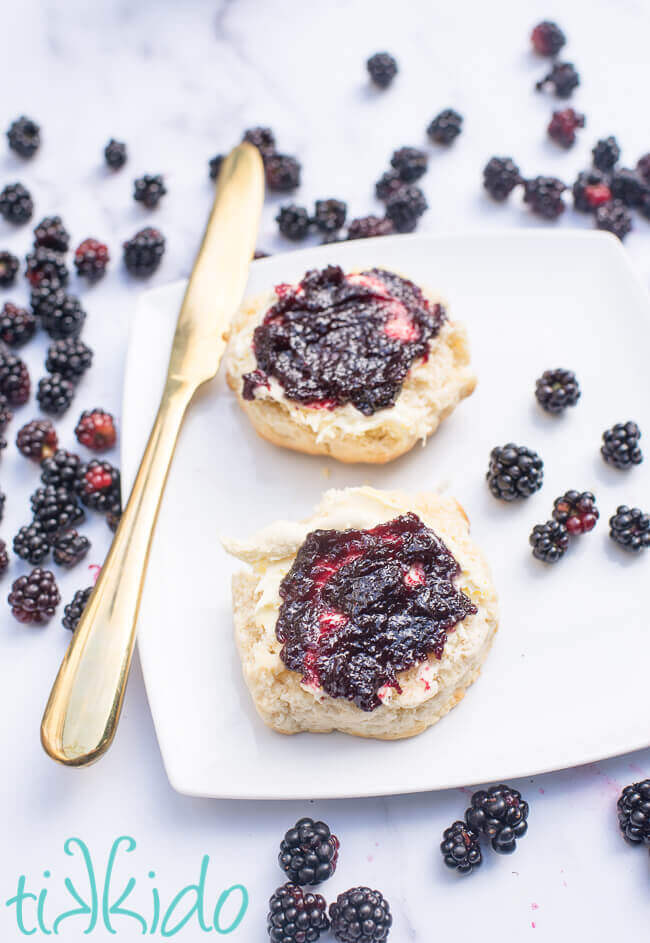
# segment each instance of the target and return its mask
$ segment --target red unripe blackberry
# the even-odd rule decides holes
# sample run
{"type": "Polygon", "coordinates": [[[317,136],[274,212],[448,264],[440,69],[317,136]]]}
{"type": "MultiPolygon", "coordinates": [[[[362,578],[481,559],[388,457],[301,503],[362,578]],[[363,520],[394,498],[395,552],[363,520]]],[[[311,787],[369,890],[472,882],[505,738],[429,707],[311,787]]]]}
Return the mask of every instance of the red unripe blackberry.
{"type": "Polygon", "coordinates": [[[89,281],[96,281],[104,275],[110,258],[108,247],[94,238],[87,238],[81,242],[75,251],[74,262],[78,275],[86,277],[89,281]]]}
{"type": "Polygon", "coordinates": [[[79,442],[92,450],[100,452],[110,449],[116,442],[116,430],[114,420],[111,414],[99,408],[82,412],[75,429],[75,434],[79,442]]]}
{"type": "Polygon", "coordinates": [[[533,30],[531,34],[531,40],[534,49],[539,55],[546,56],[555,56],[566,43],[566,36],[557,24],[551,21],[541,21],[533,30]]]}
{"type": "Polygon", "coordinates": [[[554,111],[552,117],[547,129],[549,137],[557,143],[566,148],[572,147],[576,139],[576,130],[585,127],[585,115],[577,113],[573,108],[568,108],[560,111],[554,111]]]}
{"type": "Polygon", "coordinates": [[[599,518],[599,512],[596,506],[594,495],[590,492],[578,492],[574,490],[569,490],[562,496],[555,499],[554,504],[553,516],[554,520],[564,525],[570,535],[574,536],[589,532],[594,528],[599,518]]]}

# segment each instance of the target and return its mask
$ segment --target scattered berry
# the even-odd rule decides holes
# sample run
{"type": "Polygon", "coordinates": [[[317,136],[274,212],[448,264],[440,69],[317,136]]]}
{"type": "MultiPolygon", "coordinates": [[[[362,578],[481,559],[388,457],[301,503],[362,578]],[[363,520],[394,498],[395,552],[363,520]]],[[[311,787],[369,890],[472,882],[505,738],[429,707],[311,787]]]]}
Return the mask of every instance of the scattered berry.
{"type": "Polygon", "coordinates": [[[13,541],[13,549],[15,554],[28,562],[33,566],[38,566],[47,556],[50,550],[50,542],[48,538],[40,524],[35,522],[20,528],[13,541]]]}
{"type": "Polygon", "coordinates": [[[80,620],[94,587],[88,587],[88,588],[76,591],[71,602],[66,605],[64,609],[64,616],[62,622],[63,626],[70,631],[74,632],[80,620]]]}
{"type": "Polygon", "coordinates": [[[566,208],[562,196],[567,187],[558,178],[538,176],[534,179],[525,181],[524,202],[528,204],[534,213],[545,219],[552,220],[557,219],[566,208]]]}
{"type": "Polygon", "coordinates": [[[566,43],[566,38],[564,33],[556,23],[551,21],[542,21],[532,30],[531,39],[535,52],[543,56],[555,56],[566,43]]]}
{"type": "Polygon", "coordinates": [[[609,202],[612,198],[608,177],[596,169],[589,171],[581,172],[573,185],[572,191],[575,210],[583,212],[593,212],[600,206],[609,202]]]}
{"type": "Polygon", "coordinates": [[[31,218],[33,213],[33,202],[29,191],[20,183],[6,185],[0,193],[0,214],[6,221],[16,225],[27,223],[31,218]]]}
{"type": "Polygon", "coordinates": [[[86,314],[77,297],[66,293],[61,290],[48,293],[47,301],[39,301],[33,309],[39,314],[42,326],[52,340],[62,340],[68,338],[76,338],[80,333],[86,318],[86,314]]]}
{"type": "Polygon", "coordinates": [[[348,240],[371,238],[392,234],[395,230],[392,221],[387,218],[380,218],[373,215],[353,219],[349,224],[347,234],[348,240]]]}
{"type": "Polygon", "coordinates": [[[104,275],[110,258],[108,249],[106,245],[93,238],[86,238],[77,248],[74,255],[74,262],[78,275],[88,278],[92,283],[104,275]]]}
{"type": "Polygon", "coordinates": [[[74,396],[75,389],[74,384],[58,374],[49,374],[38,381],[36,397],[42,411],[57,416],[62,415],[69,407],[74,396]]]}
{"type": "Polygon", "coordinates": [[[209,176],[212,181],[216,181],[219,175],[224,158],[224,155],[219,154],[209,159],[209,176]]]}
{"type": "Polygon", "coordinates": [[[570,97],[573,91],[580,83],[580,78],[573,64],[569,62],[555,62],[552,67],[551,71],[541,80],[537,82],[535,87],[537,91],[551,90],[558,98],[566,98],[570,97]]]}
{"type": "Polygon", "coordinates": [[[545,563],[554,563],[560,560],[568,548],[569,542],[569,535],[566,527],[553,519],[543,524],[538,524],[534,526],[529,538],[529,542],[533,549],[533,556],[545,563]]]}
{"type": "Polygon", "coordinates": [[[40,145],[40,127],[34,120],[25,116],[21,116],[12,123],[7,132],[7,137],[10,149],[23,158],[30,158],[35,154],[40,145]]]}
{"type": "Polygon", "coordinates": [[[465,817],[468,825],[490,838],[493,849],[501,853],[512,853],[516,848],[516,840],[522,838],[527,831],[528,804],[517,790],[502,784],[502,785],[490,787],[487,791],[482,790],[472,795],[471,806],[467,811],[465,817]]]}
{"type": "Polygon", "coordinates": [[[358,887],[349,890],[338,896],[336,902],[330,905],[331,930],[334,936],[341,943],[373,943],[387,939],[392,922],[392,918],[389,905],[380,892],[366,887],[358,887]]]}
{"type": "Polygon", "coordinates": [[[14,283],[19,267],[19,259],[7,251],[0,251],[0,287],[5,288],[9,287],[14,283]]]}
{"type": "Polygon", "coordinates": [[[580,388],[574,372],[569,370],[560,368],[546,371],[536,381],[535,395],[538,402],[545,411],[556,414],[562,413],[567,407],[576,405],[581,395],[580,388]]]}
{"type": "Polygon", "coordinates": [[[120,474],[119,470],[106,461],[94,459],[87,463],[80,465],[77,476],[76,491],[84,505],[96,511],[103,513],[113,508],[120,497],[120,474]]]}
{"type": "Polygon", "coordinates": [[[512,159],[507,157],[492,157],[485,166],[483,173],[484,187],[493,199],[500,202],[504,201],[510,194],[514,188],[523,182],[519,169],[512,159]]]}
{"type": "Polygon", "coordinates": [[[396,61],[393,56],[386,52],[381,52],[373,55],[368,59],[366,64],[369,75],[374,84],[383,89],[387,88],[392,82],[398,71],[398,66],[396,61]]]}
{"type": "Polygon", "coordinates": [[[295,189],[300,185],[301,171],[301,164],[292,156],[275,153],[266,158],[265,168],[266,182],[270,190],[286,192],[295,189]]]}
{"type": "Polygon", "coordinates": [[[63,449],[59,449],[52,455],[44,459],[41,463],[41,480],[44,485],[52,485],[58,488],[62,487],[71,492],[75,490],[79,467],[81,463],[80,457],[75,454],[63,449]]]}
{"type": "Polygon", "coordinates": [[[127,160],[127,151],[126,144],[111,138],[104,150],[104,158],[107,166],[113,170],[118,170],[123,167],[127,160]]]}
{"type": "Polygon", "coordinates": [[[32,313],[9,302],[5,302],[0,315],[0,339],[11,347],[19,347],[25,344],[34,336],[37,326],[36,319],[32,313]]]}
{"type": "Polygon", "coordinates": [[[344,225],[347,213],[347,203],[333,198],[316,201],[313,222],[317,229],[326,234],[337,232],[344,225]]]}
{"type": "Polygon", "coordinates": [[[650,845],[650,779],[626,786],[622,791],[617,803],[618,818],[620,830],[627,841],[633,844],[641,844],[650,845]]]}
{"type": "Polygon", "coordinates": [[[12,406],[23,405],[29,397],[31,387],[31,383],[28,369],[25,363],[18,357],[12,354],[6,349],[0,349],[0,391],[12,406]]]}
{"type": "Polygon", "coordinates": [[[75,429],[77,440],[88,448],[99,452],[109,450],[116,442],[116,431],[113,416],[99,408],[82,412],[75,429]]]}
{"type": "Polygon", "coordinates": [[[281,843],[278,861],[280,866],[287,874],[291,882],[300,885],[317,885],[329,879],[335,872],[338,857],[339,841],[323,821],[314,822],[312,818],[301,818],[293,828],[287,831],[281,843]]]}
{"type": "Polygon", "coordinates": [[[610,530],[609,537],[626,550],[630,552],[639,552],[650,547],[650,515],[643,512],[638,508],[632,508],[622,505],[617,508],[616,514],[611,517],[609,522],[610,530]]]}
{"type": "Polygon", "coordinates": [[[626,469],[643,461],[643,456],[639,444],[641,432],[637,424],[631,420],[625,423],[618,423],[603,433],[603,444],[601,448],[601,454],[606,462],[619,469],[626,469]]]}
{"type": "Polygon", "coordinates": [[[16,444],[19,451],[25,456],[33,460],[40,462],[44,459],[52,457],[57,450],[58,440],[56,431],[50,420],[33,420],[23,426],[17,433],[16,444]]]}
{"type": "Polygon", "coordinates": [[[34,243],[35,247],[41,247],[50,249],[60,253],[64,253],[68,251],[70,238],[60,216],[53,216],[51,217],[46,217],[38,224],[34,230],[34,243]]]}
{"type": "Polygon", "coordinates": [[[158,268],[165,250],[165,239],[158,229],[147,227],[123,244],[123,257],[126,268],[132,275],[143,277],[153,274],[158,268]]]}
{"type": "Polygon", "coordinates": [[[613,198],[620,200],[628,207],[635,207],[639,206],[647,189],[644,182],[637,172],[628,168],[621,168],[613,173],[611,179],[610,186],[613,198]]]}
{"type": "Polygon", "coordinates": [[[9,565],[9,558],[7,550],[5,540],[0,540],[0,575],[4,573],[7,569],[9,565]]]}
{"type": "Polygon", "coordinates": [[[310,225],[310,219],[307,210],[303,207],[291,204],[280,208],[279,212],[276,218],[280,232],[287,238],[298,242],[307,236],[310,225]]]}
{"type": "Polygon", "coordinates": [[[276,153],[276,145],[274,133],[270,128],[266,127],[258,126],[245,131],[242,140],[251,144],[259,150],[262,157],[265,160],[272,156],[276,153]]]}
{"type": "Polygon", "coordinates": [[[36,316],[41,318],[46,317],[62,304],[65,296],[64,289],[57,280],[43,279],[35,286],[31,289],[31,304],[33,312],[36,316]]]}
{"type": "Polygon", "coordinates": [[[375,186],[375,194],[378,199],[384,202],[404,186],[404,182],[397,171],[393,170],[385,172],[375,186]]]}
{"type": "Polygon", "coordinates": [[[599,513],[595,503],[595,496],[590,492],[579,492],[575,490],[569,490],[562,496],[555,499],[552,516],[555,521],[564,525],[571,537],[589,532],[594,528],[599,518],[599,513]]]}
{"type": "Polygon", "coordinates": [[[633,226],[631,214],[620,200],[615,200],[597,208],[595,216],[596,227],[601,230],[610,232],[616,236],[622,241],[629,232],[633,226]]]}
{"type": "Polygon", "coordinates": [[[134,191],[133,196],[135,201],[143,204],[146,208],[151,209],[156,208],[160,200],[167,193],[162,175],[150,175],[146,174],[134,181],[134,191]]]}
{"type": "Polygon", "coordinates": [[[63,255],[57,251],[38,245],[34,250],[26,256],[26,264],[25,275],[32,286],[36,286],[41,280],[46,279],[50,282],[58,282],[60,286],[67,283],[69,275],[63,255]]]}
{"type": "Polygon", "coordinates": [[[414,231],[420,218],[429,206],[421,189],[414,185],[406,185],[391,196],[386,203],[386,215],[397,232],[406,233],[414,231]]]}
{"type": "Polygon", "coordinates": [[[459,113],[452,109],[444,109],[431,121],[427,128],[427,135],[433,142],[445,145],[451,144],[462,131],[463,118],[459,113]]]}
{"type": "Polygon", "coordinates": [[[93,351],[82,341],[75,338],[67,338],[53,343],[48,348],[45,364],[46,370],[53,374],[57,374],[74,384],[78,383],[86,371],[92,365],[93,351]]]}
{"type": "Polygon", "coordinates": [[[80,535],[77,531],[73,529],[55,538],[53,545],[53,557],[56,564],[70,568],[82,560],[89,551],[91,544],[87,537],[80,535]]]}
{"type": "Polygon", "coordinates": [[[327,906],[323,896],[316,894],[304,893],[300,887],[294,884],[287,883],[276,890],[269,900],[269,911],[267,919],[267,929],[271,943],[315,943],[320,937],[321,933],[329,928],[329,920],[326,911],[327,906]]]}
{"type": "Polygon", "coordinates": [[[595,167],[605,173],[610,172],[620,158],[620,149],[616,140],[612,135],[598,141],[592,150],[593,163],[595,167]]]}
{"type": "Polygon", "coordinates": [[[478,833],[462,821],[456,821],[443,832],[443,839],[440,848],[446,865],[462,874],[468,874],[480,866],[482,859],[478,833]]]}
{"type": "Polygon", "coordinates": [[[64,487],[56,487],[52,485],[47,485],[36,490],[30,499],[35,523],[39,523],[48,536],[57,534],[76,526],[85,520],[85,513],[83,509],[77,502],[75,497],[64,487]]]}
{"type": "Polygon", "coordinates": [[[428,165],[428,157],[426,152],[414,147],[402,147],[394,152],[391,159],[391,165],[398,173],[401,180],[408,183],[414,182],[426,173],[428,165]]]}
{"type": "Polygon", "coordinates": [[[60,601],[60,594],[54,576],[51,571],[34,568],[30,574],[21,576],[14,581],[8,600],[13,615],[19,622],[40,624],[46,622],[53,616],[60,601]]]}
{"type": "Polygon", "coordinates": [[[489,467],[486,477],[490,490],[495,497],[507,501],[511,501],[517,498],[527,498],[540,489],[543,482],[543,461],[537,453],[526,447],[510,443],[500,447],[494,447],[491,452],[489,467]]]}
{"type": "Polygon", "coordinates": [[[585,126],[585,116],[578,113],[572,108],[568,108],[562,110],[553,112],[552,117],[547,129],[549,137],[557,143],[566,148],[572,147],[576,139],[576,130],[585,126]]]}

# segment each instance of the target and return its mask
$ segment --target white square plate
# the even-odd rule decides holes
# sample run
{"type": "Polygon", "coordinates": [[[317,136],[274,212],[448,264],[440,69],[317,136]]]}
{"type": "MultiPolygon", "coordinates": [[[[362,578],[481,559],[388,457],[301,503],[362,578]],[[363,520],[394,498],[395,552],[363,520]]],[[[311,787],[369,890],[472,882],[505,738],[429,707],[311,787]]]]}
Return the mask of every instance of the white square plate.
{"type": "MultiPolygon", "coordinates": [[[[182,793],[219,797],[284,799],[395,794],[531,775],[645,747],[650,741],[647,691],[650,638],[647,622],[650,553],[637,559],[612,545],[606,522],[619,503],[647,507],[650,500],[650,461],[625,473],[606,466],[598,453],[602,431],[617,421],[636,419],[650,440],[649,301],[618,241],[604,233],[519,231],[468,235],[395,237],[338,244],[279,255],[251,265],[248,293],[300,278],[306,269],[336,262],[348,269],[377,265],[397,270],[448,299],[450,317],[467,323],[479,385],[426,446],[385,467],[343,466],[329,459],[299,455],[271,446],[256,436],[221,377],[198,395],[183,428],[157,527],[139,619],[139,647],[149,700],[169,780],[182,793]],[[267,729],[257,715],[244,684],[233,639],[229,579],[235,567],[220,545],[219,534],[246,535],[275,519],[306,517],[325,488],[364,484],[389,488],[429,489],[441,486],[459,498],[470,516],[474,536],[488,553],[500,599],[502,625],[481,677],[458,707],[424,735],[401,742],[366,741],[338,734],[283,737],[267,729]],[[602,517],[595,531],[576,540],[565,558],[553,568],[533,560],[527,540],[533,524],[549,519],[554,498],[571,487],[595,492],[602,517]],[[537,449],[546,463],[543,490],[513,507],[494,500],[486,488],[485,473],[491,447],[511,440],[537,449]],[[576,370],[583,392],[579,405],[560,418],[544,415],[533,398],[534,380],[544,369],[561,366],[576,370]]],[[[142,295],[133,326],[125,388],[122,446],[125,484],[130,487],[157,406],[183,286],[179,283],[142,295]]]]}

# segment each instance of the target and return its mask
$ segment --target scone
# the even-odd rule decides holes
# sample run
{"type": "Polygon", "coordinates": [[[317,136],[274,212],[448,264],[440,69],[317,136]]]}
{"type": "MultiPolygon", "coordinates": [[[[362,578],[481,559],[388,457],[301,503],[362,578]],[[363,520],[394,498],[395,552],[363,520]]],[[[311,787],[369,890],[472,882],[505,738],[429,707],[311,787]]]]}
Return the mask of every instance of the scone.
{"type": "Polygon", "coordinates": [[[476,379],[470,365],[466,329],[448,319],[443,304],[427,296],[414,283],[394,273],[379,269],[346,274],[336,265],[321,270],[308,272],[297,286],[279,285],[270,293],[244,303],[233,322],[226,359],[226,378],[259,435],[275,444],[306,453],[329,455],[344,462],[383,463],[395,459],[432,434],[462,399],[474,391],[476,379]]]}
{"type": "Polygon", "coordinates": [[[477,679],[497,629],[497,598],[486,561],[469,535],[469,524],[462,507],[452,498],[430,493],[413,495],[364,487],[328,491],[310,518],[301,522],[277,522],[247,540],[224,539],[226,550],[251,566],[232,578],[235,636],[245,681],[264,723],[281,733],[340,731],[362,737],[397,739],[416,735],[435,723],[462,699],[467,688],[477,679]]]}

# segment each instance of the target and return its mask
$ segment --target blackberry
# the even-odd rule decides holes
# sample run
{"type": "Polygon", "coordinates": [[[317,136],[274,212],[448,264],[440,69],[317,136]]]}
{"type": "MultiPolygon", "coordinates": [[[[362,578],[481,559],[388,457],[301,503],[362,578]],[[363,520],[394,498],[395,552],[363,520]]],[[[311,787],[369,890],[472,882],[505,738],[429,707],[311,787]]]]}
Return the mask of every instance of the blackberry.
{"type": "Polygon", "coordinates": [[[613,136],[598,140],[592,151],[593,166],[605,173],[611,171],[620,158],[620,149],[616,140],[613,136]]]}
{"type": "Polygon", "coordinates": [[[511,501],[517,498],[527,498],[541,488],[543,480],[543,462],[538,453],[526,447],[509,443],[501,447],[496,447],[491,450],[489,467],[486,477],[490,490],[494,496],[502,500],[511,501]]]}
{"type": "Polygon", "coordinates": [[[384,173],[375,186],[375,194],[378,199],[384,202],[404,186],[404,182],[396,170],[391,170],[384,173]]]}
{"type": "Polygon", "coordinates": [[[56,487],[52,485],[47,485],[36,490],[30,499],[35,523],[39,523],[47,536],[54,536],[79,524],[85,520],[85,513],[83,509],[77,502],[75,497],[64,487],[56,487]]]}
{"type": "Polygon", "coordinates": [[[638,174],[645,184],[650,185],[650,153],[647,153],[637,160],[636,169],[638,174]]]}
{"type": "Polygon", "coordinates": [[[113,416],[99,408],[83,412],[80,417],[75,428],[75,434],[78,441],[89,449],[100,452],[109,449],[116,443],[116,431],[113,416]]]}
{"type": "Polygon", "coordinates": [[[449,107],[440,112],[430,123],[427,128],[427,135],[433,142],[445,145],[451,144],[462,131],[463,118],[459,113],[449,107]]]}
{"type": "Polygon", "coordinates": [[[625,839],[632,844],[641,844],[650,845],[650,779],[649,779],[626,786],[622,791],[617,803],[617,810],[619,827],[625,839]]]}
{"type": "Polygon", "coordinates": [[[80,333],[86,318],[86,314],[78,298],[61,291],[56,291],[49,294],[47,303],[39,304],[37,310],[40,316],[42,326],[52,340],[62,340],[68,338],[76,338],[80,333]]]}
{"type": "Polygon", "coordinates": [[[305,894],[298,885],[287,883],[275,891],[269,901],[269,911],[267,919],[267,928],[269,937],[272,943],[313,943],[319,939],[322,932],[328,929],[330,924],[326,911],[327,906],[323,896],[316,894],[305,894]]]}
{"type": "Polygon", "coordinates": [[[522,178],[518,167],[510,157],[495,157],[490,158],[483,171],[483,185],[492,198],[499,202],[505,201],[515,187],[523,183],[522,178]]]}
{"type": "Polygon", "coordinates": [[[573,108],[567,108],[562,110],[553,112],[552,117],[547,129],[549,137],[557,143],[566,148],[570,147],[575,143],[576,137],[576,130],[585,127],[585,115],[576,112],[573,108]]]}
{"type": "Polygon", "coordinates": [[[557,24],[552,21],[543,21],[535,26],[531,34],[531,40],[534,49],[539,55],[548,56],[555,56],[566,43],[566,36],[557,24]]]}
{"type": "Polygon", "coordinates": [[[34,230],[34,245],[37,247],[42,247],[50,249],[60,253],[66,253],[69,247],[70,236],[63,224],[61,217],[57,215],[58,216],[46,217],[38,224],[34,230]]]}
{"type": "Polygon", "coordinates": [[[28,562],[33,566],[39,565],[46,558],[50,551],[51,544],[41,525],[37,523],[32,524],[21,527],[13,541],[13,549],[15,554],[28,562]]]}
{"type": "Polygon", "coordinates": [[[535,87],[537,91],[551,90],[558,98],[566,98],[570,97],[573,91],[580,83],[579,75],[572,62],[555,62],[552,67],[551,71],[542,79],[536,83],[535,87]]]}
{"type": "Polygon", "coordinates": [[[391,196],[386,203],[386,215],[391,221],[396,231],[402,233],[414,232],[419,219],[429,206],[421,189],[414,185],[406,185],[391,196]]]}
{"type": "Polygon", "coordinates": [[[36,319],[32,313],[9,302],[4,304],[0,315],[0,339],[11,347],[20,347],[29,341],[35,334],[37,325],[36,319]]]}
{"type": "Polygon", "coordinates": [[[79,466],[76,483],[76,491],[83,504],[92,509],[102,513],[112,509],[120,497],[120,474],[119,470],[106,461],[101,461],[94,459],[79,466]]]}
{"type": "Polygon", "coordinates": [[[395,230],[392,221],[387,218],[382,218],[372,215],[367,216],[354,219],[349,223],[347,234],[348,240],[371,238],[392,234],[395,230]]]}
{"type": "Polygon", "coordinates": [[[618,199],[597,208],[595,216],[595,222],[598,229],[610,232],[622,241],[631,230],[633,226],[632,218],[630,213],[624,204],[618,199]]]}
{"type": "Polygon", "coordinates": [[[41,624],[47,621],[53,616],[60,601],[60,594],[52,571],[35,568],[27,575],[20,576],[12,585],[12,589],[8,599],[14,617],[21,623],[28,623],[41,624]]]}
{"type": "Polygon", "coordinates": [[[251,144],[259,150],[262,157],[265,160],[276,153],[276,146],[275,137],[273,131],[267,127],[258,126],[245,130],[242,140],[251,144]]]}
{"type": "Polygon", "coordinates": [[[387,940],[392,923],[392,918],[389,905],[380,892],[366,887],[355,887],[338,896],[336,902],[330,905],[331,930],[334,936],[341,943],[371,943],[387,940]]]}
{"type": "Polygon", "coordinates": [[[7,569],[9,565],[9,558],[7,550],[5,541],[0,539],[0,574],[4,574],[7,569]]]}
{"type": "Polygon", "coordinates": [[[41,280],[46,279],[50,282],[57,281],[61,286],[67,283],[69,275],[63,255],[57,251],[38,245],[34,250],[26,256],[26,264],[25,275],[32,286],[36,286],[41,280]]]}
{"type": "Polygon", "coordinates": [[[620,200],[628,207],[632,208],[639,206],[647,189],[645,184],[641,177],[635,171],[628,168],[621,168],[613,173],[611,179],[610,186],[613,198],[620,200]]]}
{"type": "Polygon", "coordinates": [[[165,239],[159,230],[148,227],[138,232],[129,240],[125,241],[123,245],[123,257],[125,266],[132,275],[142,277],[151,276],[158,268],[165,250],[165,239]]]}
{"type": "Polygon", "coordinates": [[[580,398],[581,394],[580,388],[574,372],[569,370],[560,368],[545,371],[536,381],[535,395],[538,402],[545,411],[555,414],[562,413],[567,407],[576,405],[580,398]]]}
{"type": "Polygon", "coordinates": [[[307,210],[303,207],[291,204],[280,208],[279,212],[276,218],[280,232],[287,238],[296,241],[302,240],[307,236],[310,225],[310,219],[307,210]]]}
{"type": "Polygon", "coordinates": [[[6,185],[0,193],[0,214],[6,221],[16,225],[27,223],[31,218],[33,213],[33,200],[28,190],[20,183],[6,185]]]}
{"type": "Polygon", "coordinates": [[[595,169],[589,171],[581,172],[574,183],[572,188],[574,208],[582,212],[593,212],[600,206],[610,201],[612,197],[608,176],[595,169]]]}
{"type": "Polygon", "coordinates": [[[118,497],[106,513],[106,519],[107,525],[112,532],[115,533],[119,526],[123,512],[122,509],[121,502],[118,497]]]}
{"type": "Polygon", "coordinates": [[[622,505],[617,508],[616,514],[611,517],[609,521],[610,530],[609,537],[626,550],[630,552],[639,552],[650,547],[650,515],[643,512],[638,508],[632,508],[622,505]]]}
{"type": "Polygon", "coordinates": [[[43,484],[58,487],[63,487],[70,492],[74,492],[81,460],[79,456],[64,449],[59,449],[52,455],[43,459],[41,463],[41,480],[43,484]]]}
{"type": "Polygon", "coordinates": [[[62,622],[63,626],[70,631],[74,632],[82,616],[91,594],[93,590],[93,586],[88,588],[76,591],[71,602],[66,605],[64,609],[64,614],[62,622]]]}
{"type": "Polygon", "coordinates": [[[143,204],[146,208],[151,209],[155,208],[166,193],[164,182],[162,175],[152,175],[146,174],[134,181],[134,189],[133,196],[135,201],[143,204]]]}
{"type": "Polygon", "coordinates": [[[220,154],[213,157],[209,160],[209,176],[212,181],[216,181],[219,175],[224,158],[224,155],[220,154]]]}
{"type": "Polygon", "coordinates": [[[326,234],[337,232],[344,225],[347,213],[347,204],[341,200],[330,198],[329,199],[317,200],[315,204],[315,213],[312,221],[319,231],[326,234]]]}
{"type": "Polygon", "coordinates": [[[7,426],[13,417],[13,414],[8,405],[8,399],[4,394],[0,393],[0,433],[4,432],[7,426]]]}
{"type": "Polygon", "coordinates": [[[552,220],[557,219],[565,209],[565,204],[562,195],[566,188],[565,184],[556,177],[537,176],[533,179],[525,181],[524,200],[535,214],[545,219],[552,220]]]}
{"type": "Polygon", "coordinates": [[[19,269],[19,259],[7,251],[0,251],[0,287],[5,288],[10,287],[14,282],[19,269]]]}
{"type": "Polygon", "coordinates": [[[74,384],[78,383],[85,373],[91,366],[94,352],[82,341],[74,337],[53,342],[48,349],[45,364],[46,370],[53,374],[57,374],[74,384]]]}
{"type": "Polygon", "coordinates": [[[366,66],[371,79],[376,86],[383,89],[387,88],[392,82],[398,71],[398,66],[396,61],[393,56],[386,52],[381,52],[373,54],[367,61],[366,66]]]}
{"type": "Polygon", "coordinates": [[[650,190],[645,193],[638,208],[639,213],[646,219],[650,221],[650,190]]]}
{"type": "Polygon", "coordinates": [[[40,145],[40,126],[32,119],[25,116],[22,116],[12,122],[7,132],[7,138],[10,149],[23,158],[31,158],[36,152],[40,145]]]}
{"type": "Polygon", "coordinates": [[[55,538],[53,545],[53,559],[56,564],[70,568],[80,562],[89,551],[91,544],[87,537],[80,535],[77,531],[73,529],[55,538]]]}
{"type": "Polygon", "coordinates": [[[619,469],[626,469],[643,461],[643,456],[639,444],[641,432],[637,424],[631,420],[624,423],[618,423],[603,433],[603,444],[601,448],[601,454],[606,462],[619,469]]]}
{"type": "Polygon", "coordinates": [[[462,821],[456,821],[443,832],[443,839],[440,848],[446,865],[462,874],[468,874],[480,866],[482,859],[478,833],[462,821]]]}
{"type": "Polygon", "coordinates": [[[564,525],[570,535],[575,536],[591,531],[595,526],[599,518],[599,512],[596,506],[594,494],[590,492],[579,492],[575,490],[569,490],[563,495],[555,499],[552,515],[554,520],[564,525]]]}
{"type": "Polygon", "coordinates": [[[61,306],[65,297],[65,292],[63,288],[57,280],[43,279],[37,285],[32,288],[30,300],[33,312],[36,316],[41,318],[50,316],[55,309],[61,306]]]}
{"type": "Polygon", "coordinates": [[[284,192],[293,190],[300,185],[301,173],[301,164],[292,156],[275,153],[266,158],[265,168],[266,182],[270,190],[284,192]]]}
{"type": "Polygon", "coordinates": [[[40,463],[43,459],[51,458],[57,451],[58,441],[56,430],[49,420],[33,420],[21,428],[17,433],[16,444],[19,451],[25,456],[40,463]]]}
{"type": "Polygon", "coordinates": [[[553,519],[543,524],[538,524],[534,526],[529,538],[529,542],[533,549],[533,556],[545,563],[554,563],[560,560],[568,548],[569,542],[569,535],[566,527],[553,519]]]}
{"type": "Polygon", "coordinates": [[[317,885],[329,879],[335,872],[338,857],[339,841],[323,821],[314,822],[312,818],[302,818],[290,829],[285,834],[280,846],[278,861],[280,866],[288,876],[291,882],[300,885],[317,885]]]}
{"type": "Polygon", "coordinates": [[[57,416],[62,415],[69,407],[74,396],[75,388],[73,384],[58,374],[49,374],[38,381],[36,397],[42,411],[57,416]]]}
{"type": "Polygon", "coordinates": [[[20,358],[12,354],[6,349],[0,349],[0,391],[12,406],[23,405],[29,397],[31,384],[28,368],[20,358]]]}
{"type": "Polygon", "coordinates": [[[401,180],[407,183],[413,183],[426,173],[428,165],[428,155],[423,151],[414,147],[402,147],[394,152],[391,158],[391,165],[398,173],[401,180]]]}
{"type": "Polygon", "coordinates": [[[491,786],[487,791],[482,790],[472,795],[471,806],[467,811],[465,817],[468,825],[490,838],[493,849],[501,853],[512,853],[516,848],[516,840],[522,838],[527,832],[528,803],[523,799],[518,791],[506,785],[491,786]]]}
{"type": "Polygon", "coordinates": [[[108,247],[96,239],[88,238],[81,242],[74,254],[74,264],[78,275],[85,277],[92,282],[96,281],[104,275],[110,258],[108,247]]]}
{"type": "Polygon", "coordinates": [[[126,144],[111,138],[104,149],[104,157],[106,165],[113,170],[118,170],[123,167],[127,160],[127,151],[126,144]]]}

